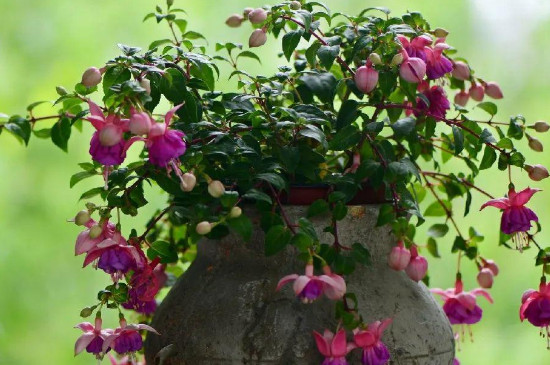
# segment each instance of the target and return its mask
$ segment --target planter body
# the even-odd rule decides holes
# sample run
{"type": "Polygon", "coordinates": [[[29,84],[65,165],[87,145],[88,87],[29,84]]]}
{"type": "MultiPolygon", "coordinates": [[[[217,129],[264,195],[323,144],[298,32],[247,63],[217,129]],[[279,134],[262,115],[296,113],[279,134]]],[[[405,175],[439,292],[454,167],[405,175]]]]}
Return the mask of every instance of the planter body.
{"type": "MultiPolygon", "coordinates": [[[[239,237],[231,235],[220,241],[202,240],[199,244],[197,257],[186,273],[180,278],[157,310],[152,325],[162,336],[149,335],[145,345],[147,364],[160,364],[157,354],[162,348],[169,355],[161,362],[165,365],[215,365],[248,364],[306,365],[320,364],[323,360],[314,343],[312,330],[335,329],[334,303],[324,297],[311,304],[303,304],[295,297],[290,284],[279,292],[275,291],[278,280],[286,274],[303,273],[304,264],[298,260],[292,247],[287,247],[286,251],[272,257],[265,257],[263,253],[263,232],[256,223],[251,241],[245,244],[239,237]],[[170,351],[165,350],[171,344],[170,351]]],[[[396,242],[387,227],[374,228],[378,212],[377,205],[350,207],[350,214],[338,224],[340,241],[344,246],[358,242],[364,244],[371,253],[372,265],[368,267],[358,266],[353,274],[346,278],[349,292],[355,293],[359,302],[359,311],[369,322],[390,317],[394,320],[381,339],[388,347],[392,356],[391,364],[450,365],[454,357],[454,341],[451,327],[446,317],[425,286],[412,281],[402,272],[396,272],[387,267],[387,255],[396,242]]],[[[331,243],[332,236],[321,232],[329,221],[327,217],[313,220],[317,227],[322,242],[331,243]]],[[[288,206],[286,211],[292,221],[305,216],[307,206],[288,206]]],[[[350,364],[359,364],[359,350],[355,350],[350,364]]],[[[245,212],[257,223],[259,218],[252,208],[245,212]]]]}

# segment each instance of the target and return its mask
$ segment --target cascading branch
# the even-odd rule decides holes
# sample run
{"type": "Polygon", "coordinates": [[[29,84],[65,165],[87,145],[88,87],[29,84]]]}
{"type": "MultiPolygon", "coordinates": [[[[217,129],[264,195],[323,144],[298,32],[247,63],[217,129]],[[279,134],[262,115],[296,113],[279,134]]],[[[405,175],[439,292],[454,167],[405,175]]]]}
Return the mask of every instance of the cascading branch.
{"type": "Polygon", "coordinates": [[[262,60],[238,43],[217,43],[215,56],[207,56],[204,36],[188,29],[183,9],[174,8],[172,0],[145,17],[167,25],[172,38],[152,42],[147,51],[121,45],[122,54],[99,68],[88,68],[72,92],[58,86],[57,113],[36,117],[37,102],[28,106],[26,115],[6,117],[0,127],[28,144],[31,135],[51,140],[65,151],[73,127],[90,134],[90,160],[80,164],[82,170],[71,177],[70,187],[87,178],[103,179],[102,185],[83,193],[80,199],[90,200],[73,221],[84,228],[76,240],[75,255],[85,254],[84,264],[108,273],[112,281],[81,314],[82,318],[95,314],[95,325],[85,322],[76,326],[84,332],[75,343],[75,355],[85,350],[100,359],[115,352],[123,356],[120,363],[135,363],[142,346],[141,330],[157,332],[146,324],[155,310],[157,293],[183,271],[183,264],[193,260],[196,245],[202,236],[217,240],[233,231],[249,241],[253,226],[239,206],[244,202],[255,204],[262,217],[266,255],[276,254],[289,245],[296,246],[305,265],[305,275],[291,274],[281,279],[277,289],[292,281],[296,297],[310,304],[323,294],[334,301],[339,327],[313,335],[326,365],[346,364],[349,351],[361,352],[361,364],[387,364],[391,355],[381,339],[391,319],[366,324],[358,310],[354,294],[347,292],[345,278],[358,265],[368,265],[369,253],[360,243],[339,241],[338,224],[351,209],[346,205],[365,185],[384,192],[388,203],[381,205],[377,226],[390,225],[397,241],[387,261],[392,270],[403,271],[413,280],[428,283],[428,263],[421,251],[439,257],[438,243],[447,245],[458,258],[453,289],[433,289],[444,301],[443,309],[461,337],[464,327],[481,321],[482,310],[475,300],[479,294],[493,302],[488,292],[499,270],[495,262],[481,256],[480,245],[484,238],[475,227],[461,228],[454,219],[457,214],[469,215],[473,193],[491,199],[481,207],[492,206],[502,210],[500,245],[521,250],[537,248],[536,264],[544,269],[539,290],[529,290],[522,296],[520,318],[548,331],[550,324],[550,296],[545,276],[549,271],[550,249],[541,247],[536,240],[541,229],[536,214],[525,206],[537,189],[527,187],[517,192],[512,177],[524,170],[534,182],[549,177],[547,169],[540,164],[528,165],[518,148],[524,139],[532,150],[542,152],[543,144],[530,133],[548,131],[550,125],[542,121],[529,125],[521,114],[505,122],[495,121],[497,105],[483,98],[503,99],[498,83],[481,79],[447,42],[447,30],[431,27],[421,14],[413,12],[394,18],[386,8],[369,8],[353,16],[333,12],[318,2],[293,1],[232,15],[225,22],[233,28],[248,20],[254,28],[248,43],[251,48],[269,43],[268,35],[282,39],[282,55],[290,62],[271,76],[254,76],[241,67],[243,58],[262,60]],[[311,203],[306,215],[297,222],[289,220],[280,194],[295,184],[325,184],[329,189],[328,197],[311,203]],[[119,215],[136,216],[146,203],[144,182],[167,193],[167,206],[152,217],[141,236],[133,229],[123,234],[119,215]],[[478,175],[498,170],[508,172],[508,196],[498,199],[474,183],[478,175]],[[466,258],[477,267],[479,288],[465,292],[461,271],[466,258]],[[333,235],[333,242],[321,242],[309,218],[321,215],[332,217],[326,231],[333,235]],[[110,309],[119,311],[120,325],[117,329],[102,329],[101,311],[110,309]],[[230,79],[237,78],[236,86],[215,87],[222,63],[231,68],[230,79]],[[415,241],[416,229],[431,218],[427,245],[415,241]],[[138,312],[137,324],[128,324],[122,309],[138,312]],[[175,105],[167,112],[158,109],[161,101],[175,105]],[[91,99],[98,90],[103,94],[101,106],[91,99]],[[127,151],[141,151],[133,161],[128,161],[127,151]],[[485,119],[472,117],[472,110],[487,113],[485,119]],[[453,159],[458,161],[449,173],[445,163],[453,159]],[[457,208],[458,197],[465,201],[464,208],[457,208]],[[455,93],[453,106],[447,97],[450,92],[455,93]],[[450,227],[457,233],[448,239],[450,227]]]}

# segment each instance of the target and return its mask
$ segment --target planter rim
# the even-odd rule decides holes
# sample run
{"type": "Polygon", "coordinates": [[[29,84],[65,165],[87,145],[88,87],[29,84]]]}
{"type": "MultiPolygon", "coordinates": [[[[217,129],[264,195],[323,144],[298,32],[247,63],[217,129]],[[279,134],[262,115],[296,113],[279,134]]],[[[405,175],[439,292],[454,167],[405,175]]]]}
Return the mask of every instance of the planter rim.
{"type": "MultiPolygon", "coordinates": [[[[313,185],[299,184],[291,184],[288,191],[282,191],[280,194],[281,203],[288,205],[310,205],[315,201],[319,199],[327,200],[331,190],[331,186],[326,184],[317,184],[313,185]]],[[[347,205],[373,205],[387,203],[388,201],[385,197],[385,190],[383,187],[376,189],[367,184],[363,184],[361,188],[357,193],[354,198],[347,202],[347,205]]]]}

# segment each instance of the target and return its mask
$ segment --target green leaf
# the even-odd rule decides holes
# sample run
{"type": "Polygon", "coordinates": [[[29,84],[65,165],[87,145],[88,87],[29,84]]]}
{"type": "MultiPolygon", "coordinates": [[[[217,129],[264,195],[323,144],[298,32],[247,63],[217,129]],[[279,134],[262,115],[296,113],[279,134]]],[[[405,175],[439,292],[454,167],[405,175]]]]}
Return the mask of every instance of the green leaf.
{"type": "Polygon", "coordinates": [[[311,13],[305,10],[299,10],[296,12],[300,15],[303,20],[305,31],[308,32],[310,31],[311,26],[313,18],[311,13]]]}
{"type": "Polygon", "coordinates": [[[308,207],[307,216],[309,218],[323,214],[325,214],[329,209],[329,205],[327,201],[323,199],[319,199],[315,201],[308,207]]]}
{"type": "Polygon", "coordinates": [[[46,103],[49,101],[37,101],[39,102],[34,102],[27,106],[27,111],[31,112],[34,108],[44,103],[46,103]]]}
{"type": "Polygon", "coordinates": [[[329,148],[334,151],[341,151],[346,149],[349,147],[354,146],[361,140],[361,135],[357,127],[353,125],[348,125],[337,132],[329,143],[329,148]]]}
{"type": "Polygon", "coordinates": [[[334,220],[338,221],[344,219],[347,214],[348,210],[346,205],[343,202],[339,201],[334,206],[332,211],[333,217],[334,220]]]}
{"type": "Polygon", "coordinates": [[[397,138],[405,137],[406,138],[412,136],[415,131],[416,127],[416,119],[410,117],[406,117],[390,125],[392,129],[393,129],[394,133],[397,138]]]}
{"type": "Polygon", "coordinates": [[[310,248],[313,246],[314,242],[313,238],[310,236],[302,232],[298,232],[297,234],[292,237],[291,242],[292,245],[297,247],[300,251],[305,252],[310,248]]]}
{"type": "Polygon", "coordinates": [[[79,200],[82,200],[91,198],[104,192],[105,192],[105,189],[102,187],[98,187],[89,190],[85,192],[80,196],[79,200]]]}
{"type": "Polygon", "coordinates": [[[279,190],[285,189],[286,185],[286,183],[284,179],[279,175],[274,173],[263,173],[256,175],[256,179],[265,181],[269,183],[279,190]]]}
{"type": "Polygon", "coordinates": [[[447,224],[433,224],[428,230],[427,234],[431,237],[437,238],[442,237],[443,237],[448,233],[449,229],[449,228],[447,224]]]}
{"type": "Polygon", "coordinates": [[[64,151],[67,152],[68,143],[71,133],[71,123],[69,118],[63,117],[52,127],[51,132],[51,138],[55,145],[56,145],[64,151]]]}
{"type": "Polygon", "coordinates": [[[378,227],[383,226],[388,223],[394,220],[395,219],[395,215],[393,206],[390,204],[384,204],[380,206],[379,210],[379,214],[377,220],[376,226],[378,227]]]}
{"type": "Polygon", "coordinates": [[[496,115],[498,111],[497,105],[495,103],[491,102],[482,102],[477,105],[477,108],[479,108],[485,111],[492,116],[496,115]]]}
{"type": "Polygon", "coordinates": [[[251,51],[246,50],[246,51],[241,52],[237,57],[238,60],[240,57],[244,57],[249,58],[256,60],[261,64],[261,60],[256,54],[251,51]]]}
{"type": "Polygon", "coordinates": [[[304,32],[303,29],[297,29],[299,30],[290,31],[283,36],[282,40],[282,44],[283,52],[289,62],[294,51],[298,45],[302,36],[304,32]]]}
{"type": "Polygon", "coordinates": [[[439,251],[438,253],[438,248],[436,240],[434,238],[430,237],[428,240],[427,247],[429,253],[434,257],[439,258],[440,256],[439,251]]]}
{"type": "Polygon", "coordinates": [[[165,264],[170,263],[174,263],[178,261],[178,255],[177,251],[176,246],[170,243],[165,241],[160,240],[155,242],[151,245],[147,251],[147,255],[150,260],[152,260],[158,257],[161,263],[165,264]]]}
{"type": "Polygon", "coordinates": [[[352,273],[355,269],[355,260],[351,256],[337,255],[334,264],[334,268],[336,272],[337,273],[341,275],[348,275],[352,273]]]}
{"type": "MultiPolygon", "coordinates": [[[[446,212],[443,206],[437,201],[436,201],[429,205],[424,214],[424,216],[430,216],[434,217],[441,216],[446,216],[446,212]]],[[[450,202],[446,201],[447,200],[442,200],[442,203],[446,206],[449,211],[452,211],[450,202]]]]}
{"type": "Polygon", "coordinates": [[[339,130],[345,127],[350,125],[358,118],[360,114],[358,109],[359,105],[358,101],[351,99],[349,99],[343,102],[338,114],[336,122],[336,129],[339,130]]]}
{"type": "Polygon", "coordinates": [[[275,225],[270,228],[265,237],[265,255],[269,256],[273,255],[283,250],[290,242],[292,237],[292,233],[288,229],[288,228],[282,225],[275,225]]]}
{"type": "Polygon", "coordinates": [[[454,141],[454,151],[455,155],[459,155],[460,153],[464,148],[464,135],[461,129],[453,124],[452,128],[454,141]]]}
{"type": "Polygon", "coordinates": [[[503,138],[495,145],[498,147],[505,149],[513,149],[514,147],[513,142],[511,139],[507,138],[503,138]]]}
{"type": "Polygon", "coordinates": [[[70,188],[71,188],[79,182],[85,179],[93,176],[97,176],[98,175],[94,172],[86,171],[81,171],[71,176],[70,181],[70,188]]]}
{"type": "Polygon", "coordinates": [[[114,93],[110,88],[115,85],[120,84],[131,79],[131,73],[129,69],[120,65],[116,65],[116,66],[108,68],[103,76],[103,89],[105,96],[108,96],[114,93]]]}
{"type": "Polygon", "coordinates": [[[326,46],[324,45],[319,48],[317,52],[317,56],[319,57],[320,63],[325,69],[330,70],[334,62],[334,61],[339,54],[340,50],[340,46],[337,45],[333,46],[326,46]]]}
{"type": "Polygon", "coordinates": [[[251,199],[257,201],[262,201],[268,204],[268,205],[272,205],[272,200],[270,196],[265,193],[260,191],[256,189],[251,189],[242,196],[247,199],[251,199]]]}
{"type": "Polygon", "coordinates": [[[485,148],[482,160],[480,164],[479,169],[482,170],[490,168],[494,163],[495,162],[497,157],[496,153],[494,149],[488,145],[486,145],[485,148]]]}
{"type": "Polygon", "coordinates": [[[303,136],[317,140],[326,150],[328,146],[325,135],[321,129],[314,125],[309,124],[308,126],[307,124],[305,129],[300,130],[299,134],[303,136]]]}
{"type": "Polygon", "coordinates": [[[30,122],[24,118],[17,116],[12,116],[8,121],[3,127],[15,136],[19,138],[27,145],[29,141],[31,133],[31,129],[30,122]]]}
{"type": "Polygon", "coordinates": [[[351,253],[356,262],[360,263],[366,266],[370,265],[371,261],[371,256],[369,250],[361,244],[359,243],[355,243],[352,245],[352,249],[351,253]]]}
{"type": "Polygon", "coordinates": [[[242,236],[245,241],[249,242],[252,234],[252,224],[249,218],[243,214],[236,218],[232,218],[227,220],[227,224],[240,235],[242,236]]]}

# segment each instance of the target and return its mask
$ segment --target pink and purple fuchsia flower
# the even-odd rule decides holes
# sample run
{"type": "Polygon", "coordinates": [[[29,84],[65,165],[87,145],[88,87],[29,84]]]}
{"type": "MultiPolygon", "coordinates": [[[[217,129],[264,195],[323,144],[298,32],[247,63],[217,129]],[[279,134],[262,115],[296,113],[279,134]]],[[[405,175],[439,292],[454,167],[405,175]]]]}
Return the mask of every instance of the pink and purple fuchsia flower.
{"type": "Polygon", "coordinates": [[[79,328],[84,332],[77,340],[75,344],[75,356],[82,352],[84,349],[89,353],[94,354],[99,361],[110,349],[109,345],[104,347],[104,341],[115,332],[111,329],[102,329],[102,320],[99,315],[95,320],[95,326],[88,322],[83,322],[76,325],[75,328],[79,328]]]}
{"type": "Polygon", "coordinates": [[[341,299],[344,295],[346,291],[346,284],[344,280],[341,276],[331,273],[330,269],[327,265],[323,269],[325,274],[320,276],[316,276],[313,274],[314,268],[312,264],[307,264],[305,271],[305,275],[301,275],[293,274],[283,277],[279,282],[276,290],[280,290],[284,285],[292,281],[294,282],[293,287],[295,294],[305,303],[311,303],[318,298],[324,293],[329,299],[336,300],[341,299]]]}
{"type": "Polygon", "coordinates": [[[501,231],[506,234],[511,235],[513,240],[520,251],[529,244],[529,237],[527,233],[532,226],[531,221],[538,221],[537,215],[530,209],[525,206],[536,192],[540,191],[540,189],[535,189],[527,188],[516,194],[514,187],[511,187],[507,197],[490,200],[482,205],[481,209],[490,206],[503,210],[501,221],[501,231]]]}
{"type": "Polygon", "coordinates": [[[445,118],[447,112],[450,108],[450,103],[443,88],[435,85],[431,87],[427,83],[424,85],[421,84],[423,90],[419,90],[425,96],[429,103],[429,105],[427,105],[423,98],[417,98],[417,107],[418,111],[415,109],[415,115],[418,116],[426,112],[436,117],[441,118],[445,118]]]}
{"type": "Polygon", "coordinates": [[[546,330],[547,346],[550,350],[550,285],[546,283],[545,276],[541,280],[538,291],[531,289],[525,292],[522,297],[522,304],[519,312],[521,321],[528,320],[533,325],[541,328],[541,333],[544,328],[546,330]]]}
{"type": "Polygon", "coordinates": [[[355,348],[355,344],[348,344],[346,338],[346,333],[343,329],[334,334],[328,330],[324,331],[323,335],[315,331],[313,333],[319,351],[325,358],[321,365],[348,365],[348,361],[346,359],[346,355],[355,348]]]}
{"type": "Polygon", "coordinates": [[[154,328],[144,324],[132,324],[128,325],[125,319],[120,319],[120,326],[110,336],[106,338],[103,344],[103,351],[110,347],[117,353],[122,355],[137,352],[143,347],[143,342],[141,334],[138,332],[141,330],[145,330],[160,335],[154,328]]]}
{"type": "Polygon", "coordinates": [[[362,354],[361,361],[363,365],[383,365],[388,363],[390,356],[388,349],[381,340],[384,331],[392,321],[391,319],[386,319],[383,321],[377,321],[372,323],[367,326],[365,330],[354,329],[354,341],[356,346],[362,349],[362,354]]]}

